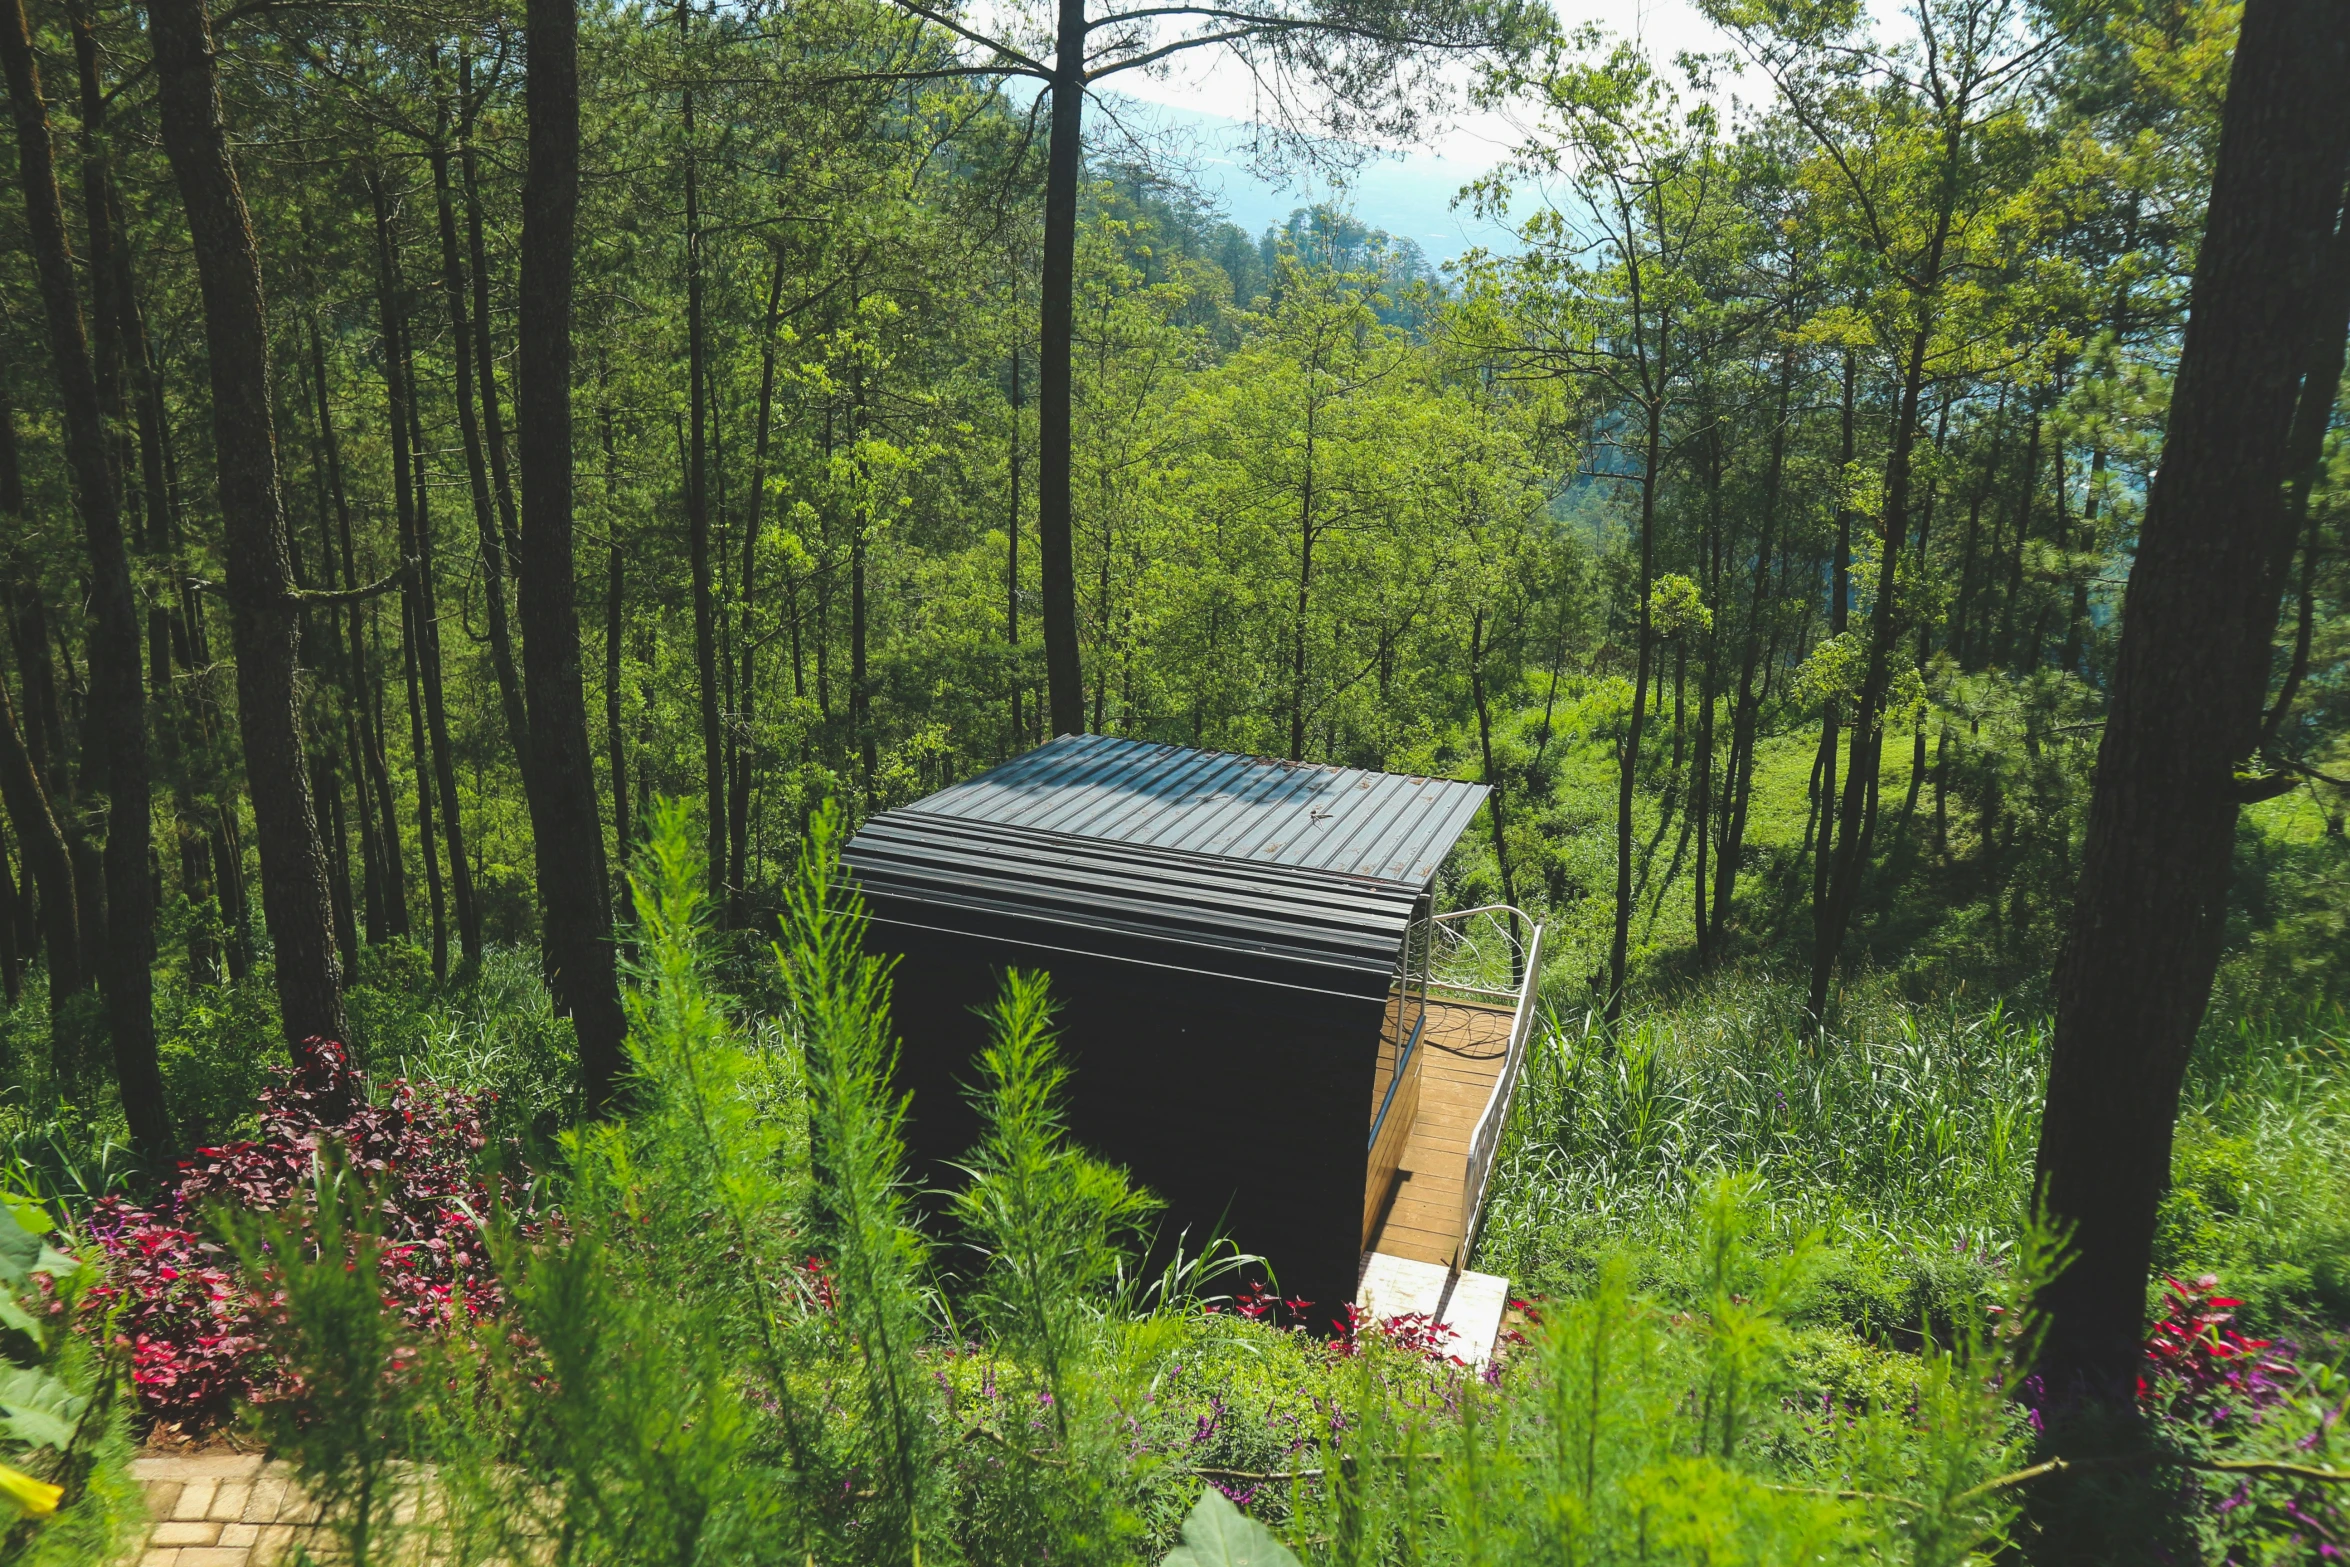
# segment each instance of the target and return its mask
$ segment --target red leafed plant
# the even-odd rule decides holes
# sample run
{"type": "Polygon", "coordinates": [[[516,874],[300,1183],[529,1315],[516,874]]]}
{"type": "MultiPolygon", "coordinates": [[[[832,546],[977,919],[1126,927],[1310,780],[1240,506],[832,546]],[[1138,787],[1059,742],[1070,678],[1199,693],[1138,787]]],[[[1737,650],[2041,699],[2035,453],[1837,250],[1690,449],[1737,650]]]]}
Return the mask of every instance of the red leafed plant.
{"type": "Polygon", "coordinates": [[[224,1417],[236,1400],[268,1397],[280,1389],[265,1343],[273,1307],[239,1276],[234,1256],[215,1236],[207,1211],[224,1205],[254,1213],[304,1206],[326,1142],[336,1144],[349,1174],[367,1185],[383,1249],[379,1272],[386,1301],[413,1330],[428,1331],[458,1310],[476,1317],[497,1312],[503,1300],[484,1253],[480,1222],[495,1206],[515,1204],[513,1184],[474,1172],[485,1139],[477,1097],[396,1079],[375,1099],[339,1044],[314,1039],[260,1098],[260,1135],[255,1140],[198,1150],[151,1209],[108,1198],[97,1203],[87,1227],[107,1256],[109,1280],[91,1294],[92,1313],[115,1312],[115,1330],[130,1355],[133,1381],[144,1411],[160,1420],[198,1427],[224,1417]]]}
{"type": "Polygon", "coordinates": [[[2153,1325],[2144,1347],[2145,1369],[2137,1384],[2141,1401],[2202,1425],[2222,1425],[2236,1415],[2254,1413],[2281,1398],[2291,1385],[2297,1371],[2287,1353],[2277,1350],[2270,1340],[2245,1337],[2231,1326],[2239,1300],[2218,1294],[2218,1277],[2206,1274],[2189,1283],[2166,1279],[2166,1313],[2153,1325]]]}

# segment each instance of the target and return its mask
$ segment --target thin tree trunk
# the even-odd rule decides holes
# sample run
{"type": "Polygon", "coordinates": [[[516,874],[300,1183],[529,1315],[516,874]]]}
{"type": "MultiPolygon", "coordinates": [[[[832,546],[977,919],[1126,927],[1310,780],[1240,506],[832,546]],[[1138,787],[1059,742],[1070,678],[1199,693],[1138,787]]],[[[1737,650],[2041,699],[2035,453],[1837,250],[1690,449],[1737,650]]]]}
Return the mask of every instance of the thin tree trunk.
{"type": "MultiPolygon", "coordinates": [[[[728,862],[727,793],[720,696],[707,472],[708,428],[704,259],[699,200],[694,93],[690,81],[683,90],[681,103],[687,309],[690,442],[685,480],[689,562],[691,572],[700,724],[704,763],[706,875],[713,904],[723,909],[728,862]]],[[[690,10],[681,0],[676,13],[681,41],[688,36],[690,10]]]]}
{"type": "Polygon", "coordinates": [[[2316,310],[2319,257],[2339,218],[2350,131],[2350,15],[2331,0],[2248,0],[2232,68],[2208,213],[2160,466],[2150,490],[2123,608],[2123,629],[2085,836],[2073,922],[2057,980],[2056,1024],[2036,1183],[2052,1219],[2068,1226],[2073,1261],[2038,1297],[2049,1328],[2040,1364],[2051,1388],[2126,1410],[2133,1405],[2157,1205],[2168,1183],[2180,1085],[2222,950],[2236,819],[2246,792],[2234,771],[2256,749],[2281,590],[2291,425],[2316,310]]]}
{"type": "Polygon", "coordinates": [[[0,681],[0,800],[4,800],[15,831],[29,895],[37,889],[41,935],[48,952],[49,1008],[53,1023],[64,1002],[82,983],[79,920],[73,869],[66,840],[57,825],[23,739],[5,681],[0,681]]]}
{"type": "Polygon", "coordinates": [[[571,404],[573,264],[579,187],[579,95],[576,0],[529,0],[526,11],[528,158],[524,187],[517,372],[517,430],[523,513],[518,589],[534,762],[529,773],[545,967],[557,1006],[571,1016],[580,1052],[584,1097],[592,1114],[614,1103],[627,1025],[619,999],[610,921],[609,880],[596,804],[581,671],[574,571],[571,404]]]}
{"type": "Polygon", "coordinates": [[[749,813],[753,764],[752,739],[756,710],[756,656],[758,644],[753,625],[757,578],[757,550],[762,528],[773,403],[783,267],[780,254],[773,261],[761,346],[761,369],[750,492],[741,555],[738,608],[740,657],[736,719],[730,763],[728,921],[736,929],[749,925],[749,813]]]}
{"type": "Polygon", "coordinates": [[[1795,349],[1791,341],[1782,351],[1778,395],[1764,483],[1754,579],[1739,665],[1739,684],[1732,707],[1730,749],[1724,771],[1723,827],[1717,852],[1710,945],[1718,945],[1726,930],[1740,862],[1751,795],[1760,707],[1755,686],[1763,620],[1768,608],[1795,367],[1795,349]]]}
{"type": "MultiPolygon", "coordinates": [[[[459,170],[467,212],[468,245],[473,296],[472,339],[476,355],[484,434],[503,532],[504,556],[510,570],[517,569],[520,549],[519,523],[508,460],[496,369],[490,277],[472,119],[460,125],[459,170]]],[[[468,103],[472,102],[472,63],[469,54],[460,53],[460,90],[468,103]]]]}
{"type": "Polygon", "coordinates": [[[1020,642],[1020,557],[1022,473],[1021,416],[1023,401],[1020,349],[1016,343],[1011,354],[1009,469],[1009,505],[1007,518],[1006,643],[1013,651],[1010,686],[1010,741],[1007,751],[1017,753],[1023,744],[1021,665],[1017,653],[1020,642]]]}
{"type": "Polygon", "coordinates": [[[2308,360],[2287,454],[2288,470],[2286,545],[2288,558],[2279,565],[2280,574],[2290,566],[2291,540],[2300,537],[2294,644],[2278,693],[2262,721],[2261,746],[2265,753],[2277,744],[2310,667],[2315,624],[2316,576],[2321,548],[2321,519],[2311,506],[2311,492],[2322,471],[2325,439],[2331,425],[2345,360],[2345,334],[2350,331],[2350,221],[2343,222],[2327,250],[2318,318],[2307,345],[2308,360]]]}
{"type": "MultiPolygon", "coordinates": [[[[1505,787],[1495,765],[1488,695],[1484,674],[1486,609],[1480,604],[1473,616],[1470,656],[1470,673],[1473,699],[1478,722],[1483,779],[1489,790],[1488,807],[1492,841],[1505,902],[1514,908],[1518,901],[1508,846],[1505,815],[1505,787]]],[[[1521,976],[1513,973],[1513,982],[1521,976]]]]}
{"type": "Polygon", "coordinates": [[[1911,339],[1888,461],[1878,582],[1872,606],[1868,660],[1853,722],[1825,917],[1817,927],[1809,1001],[1814,1026],[1824,1017],[1829,989],[1867,867],[1881,761],[1885,709],[1894,641],[1900,628],[1896,591],[1898,558],[1907,544],[1913,452],[1921,420],[1926,354],[1931,339],[1933,294],[1940,280],[1942,251],[1952,222],[1951,197],[1947,194],[1917,287],[1920,319],[1911,339]]]}
{"type": "Polygon", "coordinates": [[[1084,0],[1058,0],[1051,119],[1048,144],[1041,281],[1038,458],[1038,533],[1050,722],[1053,735],[1080,733],[1085,728],[1073,556],[1072,405],[1075,252],[1078,192],[1082,166],[1081,127],[1085,89],[1083,69],[1088,30],[1084,0]]]}
{"type": "Polygon", "coordinates": [[[18,144],[20,179],[49,342],[63,405],[69,474],[89,556],[91,609],[89,726],[92,755],[100,762],[109,799],[106,888],[120,912],[104,955],[104,985],[120,1095],[134,1143],[144,1157],[161,1160],[173,1141],[157,1057],[152,1011],[152,889],[150,879],[150,794],[138,616],[106,449],[106,429],[74,277],[74,263],[56,180],[48,125],[22,0],[11,0],[0,14],[0,67],[5,69],[18,144]]]}
{"type": "MultiPolygon", "coordinates": [[[[359,808],[367,939],[370,945],[407,931],[396,825],[387,803],[379,829],[377,805],[390,799],[388,771],[369,693],[371,682],[364,635],[364,605],[353,602],[335,627],[346,699],[346,732],[355,761],[353,783],[359,808]]],[[[314,318],[308,325],[321,452],[334,512],[335,535],[329,550],[338,554],[344,584],[358,585],[352,523],[329,396],[323,347],[314,318]]]]}
{"type": "Polygon", "coordinates": [[[506,598],[507,563],[496,517],[475,394],[476,358],[459,246],[446,146],[436,139],[428,151],[435,184],[444,289],[449,311],[456,403],[481,560],[486,627],[492,667],[508,738],[519,766],[527,770],[527,721],[512,649],[506,598]]]}
{"type": "MultiPolygon", "coordinates": [[[[221,122],[210,27],[200,0],[153,0],[149,11],[166,145],[185,204],[202,288],[237,676],[239,724],[255,818],[264,918],[274,950],[274,973],[284,1035],[299,1053],[306,1040],[346,1038],[328,871],[305,766],[297,672],[300,615],[280,486],[269,383],[268,338],[258,251],[221,122]]],[[[124,919],[119,895],[111,919],[124,919]]]]}
{"type": "MultiPolygon", "coordinates": [[[[48,949],[49,1007],[53,1022],[62,1004],[83,983],[83,956],[80,945],[79,917],[71,858],[25,730],[20,726],[4,680],[0,680],[0,801],[4,801],[16,833],[25,884],[21,896],[29,900],[38,892],[39,936],[48,949]]],[[[27,519],[16,440],[14,407],[0,393],[0,508],[21,537],[27,519]]],[[[24,671],[30,689],[32,672],[24,671]]]]}
{"type": "Polygon", "coordinates": [[[413,787],[417,816],[419,852],[426,873],[433,967],[436,978],[446,980],[448,973],[448,941],[446,900],[434,822],[432,753],[426,730],[419,666],[420,608],[414,595],[404,595],[402,657],[409,713],[413,787]]]}
{"type": "MultiPolygon", "coordinates": [[[[1818,828],[1814,841],[1812,900],[1815,962],[1814,991],[1807,1026],[1815,1030],[1823,1024],[1824,986],[1818,975],[1818,954],[1828,943],[1834,859],[1837,845],[1837,751],[1841,717],[1841,698],[1830,696],[1823,715],[1820,746],[1814,770],[1821,783],[1817,804],[1818,828]]],[[[1852,507],[1840,502],[1837,512],[1837,534],[1831,584],[1831,636],[1842,637],[1849,628],[1852,507]]],[[[1852,351],[1844,354],[1841,406],[1840,471],[1848,470],[1856,452],[1854,419],[1856,366],[1852,351]]]]}
{"type": "Polygon", "coordinates": [[[441,836],[448,855],[449,902],[457,924],[462,960],[468,970],[478,966],[482,955],[482,930],[459,810],[453,747],[449,731],[439,631],[434,535],[426,483],[425,444],[414,387],[413,363],[404,337],[402,345],[403,379],[411,391],[408,410],[412,478],[416,486],[413,507],[419,672],[430,741],[433,776],[439,795],[441,836]]]}
{"type": "Polygon", "coordinates": [[[319,756],[315,764],[314,798],[325,801],[327,809],[327,858],[334,927],[341,960],[341,973],[346,976],[355,973],[358,961],[358,931],[349,871],[347,826],[342,800],[338,760],[334,746],[329,745],[319,756]]]}
{"type": "Polygon", "coordinates": [[[2030,427],[2001,617],[2000,636],[2000,661],[2012,671],[2018,664],[2016,625],[2023,590],[2025,546],[2030,534],[2034,500],[2037,490],[2042,423],[2041,412],[2035,409],[2030,427]]]}
{"type": "Polygon", "coordinates": [[[1634,809],[1639,759],[1646,721],[1652,649],[1652,604],[1655,502],[1662,458],[1662,400],[1652,392],[1646,405],[1638,573],[1634,584],[1637,597],[1634,695],[1627,731],[1620,748],[1616,824],[1616,877],[1606,1016],[1611,1023],[1621,1017],[1628,980],[1629,933],[1634,903],[1633,866],[1634,809]]]}

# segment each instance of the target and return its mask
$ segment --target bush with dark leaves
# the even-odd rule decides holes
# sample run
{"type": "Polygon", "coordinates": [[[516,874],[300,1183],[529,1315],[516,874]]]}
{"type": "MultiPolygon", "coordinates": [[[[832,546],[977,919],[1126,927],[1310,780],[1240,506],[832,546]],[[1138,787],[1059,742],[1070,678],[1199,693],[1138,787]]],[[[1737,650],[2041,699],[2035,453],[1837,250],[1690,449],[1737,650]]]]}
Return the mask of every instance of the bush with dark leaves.
{"type": "Polygon", "coordinates": [[[277,1302],[240,1275],[233,1252],[218,1239],[213,1210],[307,1213],[331,1142],[347,1172],[366,1186],[383,1248],[380,1272],[385,1302],[413,1332],[428,1333],[454,1317],[495,1315],[503,1300],[485,1254],[482,1226],[495,1207],[516,1208],[518,1192],[504,1175],[482,1175],[483,1107],[477,1097],[395,1078],[378,1096],[335,1043],[312,1039],[261,1098],[258,1138],[197,1151],[153,1208],[138,1208],[112,1196],[97,1203],[86,1226],[105,1252],[109,1279],[92,1294],[92,1322],[114,1310],[114,1330],[127,1350],[139,1403],[152,1418],[190,1428],[216,1423],[240,1400],[265,1399],[280,1391],[280,1375],[267,1349],[277,1302]]]}

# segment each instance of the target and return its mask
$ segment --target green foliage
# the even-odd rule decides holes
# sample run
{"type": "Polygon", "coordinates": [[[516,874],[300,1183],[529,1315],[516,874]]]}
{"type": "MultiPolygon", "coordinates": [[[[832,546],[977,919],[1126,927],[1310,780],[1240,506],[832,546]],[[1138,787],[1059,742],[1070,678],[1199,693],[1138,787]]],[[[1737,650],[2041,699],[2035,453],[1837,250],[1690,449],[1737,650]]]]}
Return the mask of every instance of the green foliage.
{"type": "Polygon", "coordinates": [[[135,1546],[146,1521],[144,1497],[129,1468],[130,1449],[120,1367],[73,1328],[101,1275],[69,1234],[53,1230],[51,1218],[29,1194],[30,1174],[21,1163],[0,1168],[0,1392],[0,1558],[34,1567],[113,1562],[135,1546]]]}
{"type": "Polygon", "coordinates": [[[293,1461],[352,1567],[396,1558],[402,1458],[412,1450],[414,1405],[436,1371],[429,1347],[405,1331],[379,1280],[384,1243],[372,1226],[378,1203],[331,1140],[319,1151],[302,1217],[225,1211],[218,1216],[248,1276],[273,1287],[283,1312],[276,1347],[299,1392],[252,1406],[252,1416],[272,1451],[293,1461]]]}
{"type": "Polygon", "coordinates": [[[1160,1567],[1297,1567],[1297,1559],[1266,1526],[1241,1514],[1218,1490],[1205,1488],[1184,1522],[1182,1544],[1163,1558],[1160,1567]]]}

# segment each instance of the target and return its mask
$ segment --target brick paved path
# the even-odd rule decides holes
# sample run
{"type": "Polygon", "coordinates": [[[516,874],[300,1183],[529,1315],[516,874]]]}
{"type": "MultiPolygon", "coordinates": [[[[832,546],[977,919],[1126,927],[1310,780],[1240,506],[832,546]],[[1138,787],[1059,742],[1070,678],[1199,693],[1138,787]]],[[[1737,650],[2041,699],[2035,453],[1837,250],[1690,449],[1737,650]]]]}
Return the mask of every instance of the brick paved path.
{"type": "Polygon", "coordinates": [[[308,1544],[317,1527],[317,1510],[292,1483],[292,1467],[253,1455],[139,1458],[132,1463],[133,1474],[143,1483],[153,1526],[136,1567],[272,1567],[297,1540],[308,1544]]]}

